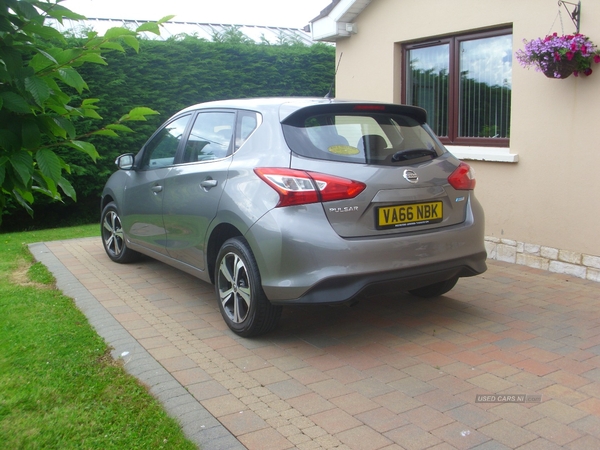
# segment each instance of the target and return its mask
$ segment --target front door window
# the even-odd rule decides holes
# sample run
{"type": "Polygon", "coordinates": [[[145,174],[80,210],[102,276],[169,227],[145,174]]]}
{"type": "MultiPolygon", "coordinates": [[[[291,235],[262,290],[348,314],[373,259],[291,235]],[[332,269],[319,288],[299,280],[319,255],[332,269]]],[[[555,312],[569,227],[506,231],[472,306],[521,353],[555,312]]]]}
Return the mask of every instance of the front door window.
{"type": "Polygon", "coordinates": [[[173,165],[179,144],[181,141],[187,125],[190,119],[190,115],[186,115],[176,119],[164,127],[147,143],[144,151],[144,155],[142,163],[142,169],[152,169],[166,167],[173,165]]]}

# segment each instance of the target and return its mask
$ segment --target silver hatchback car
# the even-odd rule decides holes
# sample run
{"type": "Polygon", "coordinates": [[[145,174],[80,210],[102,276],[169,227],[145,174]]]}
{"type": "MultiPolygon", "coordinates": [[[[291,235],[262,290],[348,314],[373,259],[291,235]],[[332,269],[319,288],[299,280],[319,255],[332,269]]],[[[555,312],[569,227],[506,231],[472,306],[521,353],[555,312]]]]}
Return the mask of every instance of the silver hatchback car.
{"type": "Polygon", "coordinates": [[[484,213],[474,194],[475,180],[470,168],[446,150],[427,125],[425,110],[402,105],[309,98],[269,98],[220,101],[200,104],[181,110],[160,127],[137,154],[123,154],[116,160],[119,170],[110,177],[102,193],[101,224],[103,245],[111,260],[120,263],[132,262],[141,252],[214,284],[221,313],[228,326],[240,336],[255,336],[272,330],[278,322],[283,305],[350,302],[364,292],[406,291],[421,297],[439,296],[453,288],[458,279],[485,272],[484,213]]]}

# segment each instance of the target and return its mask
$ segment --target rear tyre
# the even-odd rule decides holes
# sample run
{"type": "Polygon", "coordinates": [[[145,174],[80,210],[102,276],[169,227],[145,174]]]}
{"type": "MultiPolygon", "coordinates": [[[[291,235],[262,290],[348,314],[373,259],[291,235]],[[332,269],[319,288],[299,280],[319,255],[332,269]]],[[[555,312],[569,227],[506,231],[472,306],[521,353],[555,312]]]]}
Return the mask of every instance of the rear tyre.
{"type": "Polygon", "coordinates": [[[101,232],[104,249],[111,260],[118,263],[129,263],[134,261],[141,257],[139,253],[128,248],[126,244],[122,227],[121,220],[118,214],[117,208],[115,202],[110,202],[103,210],[101,216],[101,232]]]}
{"type": "Polygon", "coordinates": [[[456,284],[458,280],[458,277],[455,277],[448,280],[436,283],[430,285],[408,291],[413,295],[423,298],[428,298],[437,297],[442,295],[450,291],[456,284]]]}
{"type": "Polygon", "coordinates": [[[233,332],[242,337],[251,337],[266,333],[275,328],[281,315],[282,307],[272,305],[266,297],[262,288],[258,266],[246,240],[241,237],[235,237],[226,241],[221,248],[216,261],[215,274],[215,288],[221,313],[226,323],[233,332]]]}

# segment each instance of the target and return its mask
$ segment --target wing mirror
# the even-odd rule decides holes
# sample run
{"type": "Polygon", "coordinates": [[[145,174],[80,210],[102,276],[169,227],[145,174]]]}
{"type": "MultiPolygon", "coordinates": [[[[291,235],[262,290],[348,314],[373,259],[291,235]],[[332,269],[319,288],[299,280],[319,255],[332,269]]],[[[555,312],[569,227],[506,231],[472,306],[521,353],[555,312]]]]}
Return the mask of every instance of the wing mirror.
{"type": "Polygon", "coordinates": [[[134,154],[130,153],[129,153],[118,156],[115,162],[119,169],[128,170],[129,170],[133,169],[134,163],[134,154]]]}

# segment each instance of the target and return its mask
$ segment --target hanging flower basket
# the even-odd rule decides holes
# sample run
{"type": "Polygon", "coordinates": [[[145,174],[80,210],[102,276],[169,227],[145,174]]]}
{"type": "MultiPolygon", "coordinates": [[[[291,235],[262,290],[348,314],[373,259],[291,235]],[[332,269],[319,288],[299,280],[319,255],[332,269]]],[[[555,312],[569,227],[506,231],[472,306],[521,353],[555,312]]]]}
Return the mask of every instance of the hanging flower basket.
{"type": "Polygon", "coordinates": [[[600,53],[588,37],[581,34],[559,36],[555,33],[544,38],[539,38],[528,41],[524,40],[525,48],[516,52],[516,58],[522,66],[527,68],[532,67],[537,71],[543,72],[547,77],[563,79],[573,74],[577,77],[581,72],[588,77],[592,72],[591,64],[600,63],[600,53]]]}
{"type": "Polygon", "coordinates": [[[576,71],[577,67],[577,63],[574,59],[570,60],[565,59],[563,60],[555,61],[551,61],[547,62],[546,67],[541,69],[546,77],[551,78],[558,78],[563,79],[568,77],[576,71]]]}

